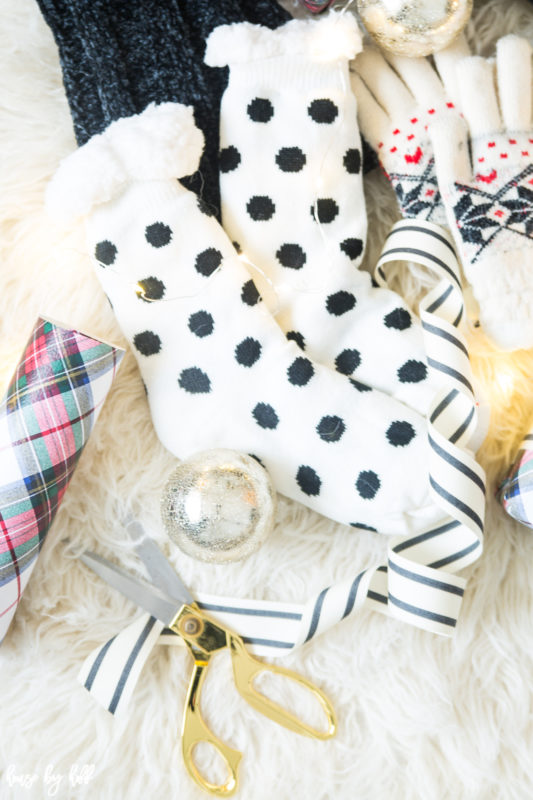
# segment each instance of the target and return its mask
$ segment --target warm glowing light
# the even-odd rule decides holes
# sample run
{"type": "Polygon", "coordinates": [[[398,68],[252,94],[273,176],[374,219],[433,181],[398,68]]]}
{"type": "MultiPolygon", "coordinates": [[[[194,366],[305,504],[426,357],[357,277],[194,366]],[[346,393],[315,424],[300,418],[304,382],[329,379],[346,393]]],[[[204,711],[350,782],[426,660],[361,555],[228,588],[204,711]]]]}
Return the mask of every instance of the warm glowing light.
{"type": "Polygon", "coordinates": [[[500,394],[507,398],[511,395],[514,389],[516,375],[511,364],[500,366],[495,373],[495,383],[500,394]]]}

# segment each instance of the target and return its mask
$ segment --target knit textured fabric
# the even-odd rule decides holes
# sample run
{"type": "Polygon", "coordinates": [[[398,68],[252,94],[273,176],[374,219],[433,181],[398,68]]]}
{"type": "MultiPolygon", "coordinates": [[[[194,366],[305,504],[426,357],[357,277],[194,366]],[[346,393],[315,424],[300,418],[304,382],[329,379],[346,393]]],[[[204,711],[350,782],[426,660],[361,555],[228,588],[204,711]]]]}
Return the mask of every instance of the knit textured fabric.
{"type": "Polygon", "coordinates": [[[221,103],[220,155],[222,222],[282,330],[314,360],[394,396],[425,414],[436,391],[425,363],[422,329],[398,294],[387,289],[372,287],[369,273],[357,269],[361,261],[367,226],[361,170],[361,149],[355,97],[350,89],[348,62],[363,45],[354,15],[332,13],[320,19],[292,20],[274,31],[244,23],[216,28],[207,41],[206,62],[216,66],[230,65],[229,82],[221,103]]]}
{"type": "Polygon", "coordinates": [[[44,18],[51,29],[58,45],[65,89],[69,103],[77,142],[81,145],[119,118],[140,113],[151,103],[172,101],[194,106],[196,123],[204,133],[206,144],[199,171],[185,182],[218,214],[219,210],[218,167],[218,143],[220,98],[227,82],[227,73],[204,65],[205,38],[220,24],[248,21],[274,28],[291,18],[274,0],[226,0],[222,3],[214,3],[209,0],[158,0],[157,4],[136,0],[37,0],[44,18]]]}
{"type": "Polygon", "coordinates": [[[86,216],[88,247],[94,258],[97,275],[136,358],[145,386],[155,429],[163,445],[178,458],[186,458],[198,450],[223,447],[255,455],[268,470],[278,491],[335,520],[356,527],[399,535],[427,529],[443,516],[430,497],[428,474],[427,422],[424,416],[397,399],[307,357],[294,340],[288,339],[268,309],[230,239],[193,193],[182,188],[176,178],[195,172],[202,150],[203,136],[195,125],[191,108],[172,103],[149,106],[142,114],[118,120],[63,161],[47,191],[48,211],[68,225],[78,216],[86,216]]]}

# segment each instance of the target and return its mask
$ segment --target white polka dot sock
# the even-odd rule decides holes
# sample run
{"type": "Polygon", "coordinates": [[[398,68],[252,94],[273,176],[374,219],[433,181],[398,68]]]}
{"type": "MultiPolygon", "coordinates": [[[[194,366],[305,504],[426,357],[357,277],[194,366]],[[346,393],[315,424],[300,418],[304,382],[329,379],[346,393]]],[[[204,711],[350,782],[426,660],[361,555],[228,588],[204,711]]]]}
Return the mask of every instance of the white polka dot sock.
{"type": "Polygon", "coordinates": [[[387,289],[372,287],[369,274],[359,269],[366,233],[366,218],[361,175],[361,147],[355,97],[351,90],[348,63],[362,45],[353,14],[332,14],[321,20],[294,20],[273,31],[246,23],[218,27],[207,40],[206,61],[213,66],[230,65],[230,79],[221,104],[221,143],[220,160],[223,225],[245,260],[251,262],[250,271],[283,331],[314,359],[392,395],[425,413],[436,390],[428,376],[420,325],[397,294],[387,289]]]}
{"type": "Polygon", "coordinates": [[[173,179],[195,169],[201,153],[201,136],[194,127],[192,110],[175,104],[149,108],[141,115],[116,122],[63,162],[49,189],[49,204],[66,215],[88,213],[88,242],[97,262],[97,273],[123,331],[135,353],[146,386],[154,425],[163,444],[179,458],[208,447],[228,447],[256,455],[267,467],[278,490],[337,521],[399,535],[424,528],[438,516],[428,493],[426,423],[424,417],[388,396],[318,364],[303,355],[294,341],[287,340],[260,298],[257,289],[220,225],[200,208],[197,197],[173,179]]]}

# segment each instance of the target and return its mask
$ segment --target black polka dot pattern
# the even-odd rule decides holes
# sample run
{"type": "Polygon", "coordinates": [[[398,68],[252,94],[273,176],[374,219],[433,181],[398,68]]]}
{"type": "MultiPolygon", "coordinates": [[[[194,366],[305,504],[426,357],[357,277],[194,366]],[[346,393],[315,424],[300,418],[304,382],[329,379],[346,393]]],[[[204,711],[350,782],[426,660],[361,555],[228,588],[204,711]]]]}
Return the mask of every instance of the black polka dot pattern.
{"type": "Polygon", "coordinates": [[[270,404],[264,403],[258,403],[253,410],[252,413],[255,420],[259,426],[265,429],[276,429],[279,423],[279,418],[274,409],[270,404]]]}
{"type": "Polygon", "coordinates": [[[384,323],[387,328],[398,330],[405,330],[411,327],[412,321],[410,313],[405,308],[398,307],[384,316],[384,323]]]}
{"type": "Polygon", "coordinates": [[[236,169],[241,162],[241,155],[235,146],[231,145],[222,149],[219,154],[219,168],[222,173],[227,173],[236,169]]]}
{"type": "Polygon", "coordinates": [[[292,244],[286,243],[281,246],[276,253],[276,257],[282,266],[292,269],[301,269],[306,262],[306,255],[303,249],[297,244],[292,244]]]}
{"type": "Polygon", "coordinates": [[[195,267],[198,273],[208,278],[221,264],[223,259],[222,253],[215,248],[207,248],[207,249],[198,254],[195,261],[195,267]]]}
{"type": "Polygon", "coordinates": [[[287,369],[288,380],[291,384],[297,386],[304,386],[310,381],[314,374],[314,368],[312,362],[308,359],[304,357],[297,357],[287,369]]]}
{"type": "Polygon", "coordinates": [[[334,221],[340,209],[334,199],[328,198],[323,198],[316,201],[316,208],[313,204],[310,210],[313,217],[323,224],[328,224],[334,221]]]}
{"type": "Polygon", "coordinates": [[[358,391],[362,393],[367,392],[371,392],[372,388],[371,387],[352,378],[349,378],[350,382],[353,387],[358,391]]]}
{"type": "Polygon", "coordinates": [[[96,243],[94,254],[96,260],[101,264],[108,266],[114,263],[117,253],[117,249],[115,245],[107,239],[96,243]]]}
{"type": "Polygon", "coordinates": [[[309,466],[303,465],[298,468],[296,479],[299,487],[304,494],[308,496],[315,496],[319,495],[321,487],[321,479],[313,468],[309,466]]]}
{"type": "Polygon", "coordinates": [[[303,351],[305,350],[305,341],[304,337],[300,332],[296,331],[287,331],[286,336],[287,340],[295,342],[299,348],[303,351]]]}
{"type": "Polygon", "coordinates": [[[209,393],[211,390],[211,382],[207,374],[197,367],[192,367],[183,370],[180,374],[178,382],[180,387],[189,393],[196,394],[209,393]]]}
{"type": "Polygon", "coordinates": [[[341,316],[354,308],[356,304],[356,298],[352,293],[344,290],[340,291],[328,296],[326,303],[326,308],[329,313],[335,316],[341,316]]]}
{"type": "Polygon", "coordinates": [[[345,375],[351,375],[361,362],[361,357],[359,351],[355,349],[346,349],[337,356],[335,360],[335,366],[337,371],[345,375]]]}
{"type": "Polygon", "coordinates": [[[332,416],[324,416],[320,421],[316,429],[318,434],[323,441],[328,442],[338,442],[346,430],[345,422],[339,417],[334,415],[332,416]]]}
{"type": "Polygon", "coordinates": [[[361,239],[353,237],[354,238],[347,238],[340,244],[340,248],[350,259],[354,260],[358,258],[361,254],[363,250],[363,243],[361,239]]]}
{"type": "Polygon", "coordinates": [[[188,322],[189,329],[196,337],[203,338],[212,334],[214,329],[214,321],[212,315],[203,309],[190,315],[188,322]]]}
{"type": "Polygon", "coordinates": [[[237,362],[241,365],[246,367],[250,367],[256,363],[260,357],[261,353],[261,345],[259,341],[251,337],[247,337],[236,346],[235,351],[235,357],[237,362]]]}
{"type": "Polygon", "coordinates": [[[159,279],[153,276],[146,278],[138,281],[136,293],[139,298],[145,302],[150,302],[159,300],[164,297],[166,290],[165,284],[159,279]]]}
{"type": "Polygon", "coordinates": [[[367,499],[369,500],[374,498],[380,488],[381,484],[379,478],[375,472],[371,470],[361,471],[356,482],[356,488],[359,494],[363,499],[367,499]]]}
{"type": "Polygon", "coordinates": [[[339,112],[337,105],[331,99],[314,99],[307,108],[309,115],[314,122],[321,124],[330,124],[334,122],[339,112]]]}
{"type": "Polygon", "coordinates": [[[398,369],[397,374],[401,383],[417,383],[423,381],[427,376],[427,367],[423,362],[411,359],[406,362],[398,369]]]}
{"type": "Polygon", "coordinates": [[[146,241],[155,248],[165,247],[172,239],[172,231],[169,226],[161,222],[156,222],[146,227],[145,234],[146,241]]]}
{"type": "Polygon", "coordinates": [[[249,306],[253,306],[257,304],[260,299],[260,295],[254,282],[252,278],[244,283],[241,292],[241,298],[242,302],[249,306]]]}
{"type": "Polygon", "coordinates": [[[138,352],[145,356],[150,356],[159,353],[161,349],[161,339],[157,334],[149,330],[146,330],[135,335],[133,339],[133,344],[138,352]]]}
{"type": "Polygon", "coordinates": [[[343,159],[343,163],[346,170],[349,174],[359,174],[361,167],[361,154],[359,149],[353,148],[349,148],[345,154],[343,159]]]}
{"type": "Polygon", "coordinates": [[[299,147],[287,147],[279,149],[275,159],[278,166],[283,172],[298,172],[302,170],[306,163],[306,156],[299,147]]]}
{"type": "Polygon", "coordinates": [[[387,430],[386,436],[390,444],[396,447],[403,447],[409,444],[415,436],[415,430],[409,422],[405,421],[394,421],[387,430]]]}
{"type": "Polygon", "coordinates": [[[274,108],[272,104],[268,99],[255,97],[247,106],[247,114],[252,121],[260,123],[268,123],[274,114],[274,108]]]}
{"type": "Polygon", "coordinates": [[[248,202],[246,207],[248,213],[252,220],[257,221],[267,221],[271,219],[275,212],[275,205],[271,199],[267,196],[252,196],[248,202]]]}

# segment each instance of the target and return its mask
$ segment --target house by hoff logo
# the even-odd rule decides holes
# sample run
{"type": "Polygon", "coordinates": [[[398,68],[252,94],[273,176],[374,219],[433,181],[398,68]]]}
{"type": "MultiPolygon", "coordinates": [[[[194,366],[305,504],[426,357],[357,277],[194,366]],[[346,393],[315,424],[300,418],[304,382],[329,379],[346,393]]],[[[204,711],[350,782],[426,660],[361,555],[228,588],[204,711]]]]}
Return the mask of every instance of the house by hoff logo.
{"type": "Polygon", "coordinates": [[[49,797],[57,796],[59,791],[67,786],[74,787],[88,784],[94,776],[95,770],[95,764],[72,765],[67,773],[57,770],[53,764],[48,764],[42,773],[35,772],[25,773],[19,770],[15,764],[10,764],[3,775],[3,781],[12,788],[29,790],[40,784],[44,790],[44,796],[49,797]]]}

